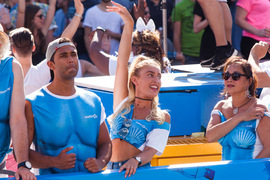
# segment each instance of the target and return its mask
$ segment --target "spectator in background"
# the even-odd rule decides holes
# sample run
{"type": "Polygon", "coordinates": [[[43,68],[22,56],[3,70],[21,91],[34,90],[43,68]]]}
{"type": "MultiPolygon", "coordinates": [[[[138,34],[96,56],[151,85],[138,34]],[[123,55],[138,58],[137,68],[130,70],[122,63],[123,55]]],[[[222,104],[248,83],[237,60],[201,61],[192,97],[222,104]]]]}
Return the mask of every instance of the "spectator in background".
{"type": "Polygon", "coordinates": [[[203,33],[203,31],[200,32],[196,34],[193,30],[193,12],[194,8],[195,0],[182,0],[181,2],[177,3],[172,13],[172,22],[174,22],[174,42],[176,53],[176,60],[179,60],[181,64],[196,64],[200,63],[199,53],[200,51],[201,38],[203,33]]]}
{"type": "Polygon", "coordinates": [[[112,6],[111,0],[101,0],[100,4],[96,5],[93,7],[87,10],[83,24],[85,29],[84,36],[85,46],[88,50],[89,44],[90,46],[89,37],[90,33],[94,30],[99,26],[100,26],[105,29],[106,34],[111,38],[111,47],[110,54],[113,55],[118,51],[119,46],[119,42],[121,38],[121,31],[124,24],[122,19],[121,18],[117,13],[113,12],[107,12],[106,10],[107,6],[112,6]]]}
{"type": "Polygon", "coordinates": [[[68,24],[70,20],[69,21],[67,13],[68,15],[69,1],[71,0],[57,0],[57,4],[56,2],[57,8],[59,8],[56,12],[54,16],[54,18],[56,22],[57,28],[54,32],[54,34],[53,34],[55,38],[59,38],[64,30],[65,28],[68,24]]]}
{"type": "MultiPolygon", "coordinates": [[[[84,59],[90,62],[91,62],[91,60],[88,54],[87,49],[85,46],[84,40],[83,42],[82,39],[84,39],[84,29],[82,23],[79,26],[73,38],[73,41],[77,48],[79,59],[84,59]]],[[[87,10],[95,5],[99,4],[99,0],[81,0],[82,3],[84,7],[83,19],[82,17],[81,23],[85,19],[85,13],[87,10]]],[[[75,11],[74,2],[73,0],[70,0],[69,7],[67,15],[67,17],[70,21],[74,15],[76,10],[75,11]]]]}
{"type": "Polygon", "coordinates": [[[11,23],[9,11],[4,5],[3,3],[0,3],[0,23],[1,23],[3,27],[5,32],[8,34],[9,31],[13,29],[13,27],[11,23]]]}
{"type": "Polygon", "coordinates": [[[231,46],[231,41],[232,19],[231,14],[227,4],[227,0],[198,0],[201,6],[213,32],[215,37],[216,43],[216,47],[214,56],[210,59],[203,63],[206,65],[210,65],[210,68],[214,70],[219,70],[223,68],[225,64],[226,59],[231,56],[233,55],[237,55],[238,52],[231,46]]]}
{"type": "MultiPolygon", "coordinates": [[[[146,0],[147,4],[147,5],[149,8],[151,17],[153,20],[156,26],[156,29],[158,29],[163,26],[162,19],[163,21],[162,10],[162,0],[146,0]]],[[[174,1],[172,0],[168,0],[166,1],[167,19],[167,37],[172,40],[173,40],[173,32],[172,28],[171,19],[170,21],[172,11],[174,6],[174,1]]]]}
{"type": "Polygon", "coordinates": [[[49,42],[49,39],[47,39],[48,31],[54,17],[56,0],[50,0],[49,10],[48,10],[46,18],[43,15],[42,10],[39,6],[31,4],[25,7],[25,18],[24,27],[29,28],[31,32],[32,32],[35,39],[36,48],[34,52],[33,53],[33,64],[36,65],[44,59],[45,59],[45,53],[47,46],[49,42]]]}
{"type": "MultiPolygon", "coordinates": [[[[236,17],[236,22],[243,30],[242,38],[241,43],[241,52],[244,58],[248,58],[250,51],[254,44],[259,42],[260,41],[265,41],[265,42],[269,41],[270,35],[270,1],[268,0],[256,0],[258,1],[250,0],[238,0],[237,4],[236,17]]],[[[262,58],[263,59],[270,59],[270,55],[269,54],[262,58]]]]}
{"type": "MultiPolygon", "coordinates": [[[[214,56],[216,44],[214,35],[212,30],[210,26],[209,25],[208,20],[205,18],[204,13],[198,1],[195,2],[194,12],[193,31],[196,33],[198,33],[204,30],[201,41],[200,52],[200,59],[201,61],[202,62],[211,58],[214,56]]],[[[201,63],[202,66],[208,66],[201,63]]],[[[210,66],[210,65],[211,64],[207,65],[210,66]]]]}

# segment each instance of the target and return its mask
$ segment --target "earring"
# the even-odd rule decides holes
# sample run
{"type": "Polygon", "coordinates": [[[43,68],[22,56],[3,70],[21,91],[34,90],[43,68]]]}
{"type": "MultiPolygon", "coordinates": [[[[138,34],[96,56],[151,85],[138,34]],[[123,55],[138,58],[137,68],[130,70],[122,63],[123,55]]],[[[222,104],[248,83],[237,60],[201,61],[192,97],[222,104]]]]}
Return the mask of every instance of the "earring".
{"type": "Polygon", "coordinates": [[[226,91],[224,95],[226,100],[227,98],[228,100],[228,92],[226,91]]]}
{"type": "Polygon", "coordinates": [[[245,96],[243,97],[247,97],[250,98],[251,97],[250,92],[248,89],[245,91],[245,96]]]}

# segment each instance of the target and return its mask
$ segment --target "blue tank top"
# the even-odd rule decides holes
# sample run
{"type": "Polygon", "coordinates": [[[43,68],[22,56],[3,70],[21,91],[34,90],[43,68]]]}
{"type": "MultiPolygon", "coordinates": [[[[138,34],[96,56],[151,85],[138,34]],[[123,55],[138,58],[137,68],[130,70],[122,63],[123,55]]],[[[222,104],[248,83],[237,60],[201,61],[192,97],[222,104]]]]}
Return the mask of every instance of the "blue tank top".
{"type": "Polygon", "coordinates": [[[103,106],[99,97],[93,93],[76,87],[76,93],[71,96],[58,96],[52,93],[45,87],[27,96],[27,100],[31,102],[34,119],[35,128],[34,143],[37,151],[43,155],[54,156],[58,156],[61,150],[71,146],[75,147],[67,153],[76,153],[76,163],[74,168],[66,170],[62,170],[57,168],[40,169],[40,174],[68,173],[75,172],[89,172],[85,168],[83,164],[89,157],[96,157],[96,151],[99,133],[100,124],[102,123],[105,118],[105,112],[103,106]]]}
{"type": "MultiPolygon", "coordinates": [[[[254,157],[255,150],[255,146],[259,146],[261,145],[258,135],[257,137],[256,129],[258,124],[258,120],[254,119],[249,121],[244,121],[240,123],[232,130],[226,135],[217,141],[221,144],[222,148],[222,160],[238,160],[253,159],[254,157]]],[[[227,120],[223,114],[219,111],[217,110],[218,113],[221,118],[221,122],[225,122],[227,120]]],[[[267,115],[269,114],[264,114],[267,115]]]]}
{"type": "Polygon", "coordinates": [[[14,76],[12,69],[12,65],[13,57],[8,57],[0,61],[0,130],[1,134],[0,139],[0,163],[2,162],[5,157],[5,156],[9,149],[10,143],[10,131],[9,120],[10,116],[9,115],[10,111],[10,107],[12,92],[13,88],[14,76]]]}
{"type": "Polygon", "coordinates": [[[119,138],[126,141],[135,147],[142,151],[143,151],[144,147],[148,146],[152,147],[158,151],[158,155],[162,154],[163,149],[166,145],[170,129],[170,124],[166,122],[162,123],[164,124],[159,124],[157,121],[153,120],[150,121],[138,119],[132,119],[133,111],[133,105],[131,105],[131,111],[127,114],[124,116],[127,118],[123,118],[121,115],[123,112],[118,115],[113,121],[111,124],[110,135],[110,136],[112,140],[118,138],[119,138]]]}

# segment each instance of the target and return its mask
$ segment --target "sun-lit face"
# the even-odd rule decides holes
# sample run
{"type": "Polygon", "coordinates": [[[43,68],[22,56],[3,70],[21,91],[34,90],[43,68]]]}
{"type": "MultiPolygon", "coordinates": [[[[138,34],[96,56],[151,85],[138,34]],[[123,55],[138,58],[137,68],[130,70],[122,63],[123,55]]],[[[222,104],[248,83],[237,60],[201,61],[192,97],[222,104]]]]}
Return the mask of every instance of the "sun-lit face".
{"type": "Polygon", "coordinates": [[[232,75],[226,80],[224,80],[224,84],[226,89],[228,93],[232,95],[238,93],[245,93],[245,92],[248,88],[250,86],[251,80],[246,77],[247,76],[241,76],[245,74],[242,68],[239,64],[236,63],[236,64],[229,65],[225,73],[234,74],[232,73],[237,73],[242,74],[239,79],[238,80],[234,80],[232,77],[232,75]]]}
{"type": "Polygon", "coordinates": [[[147,65],[142,68],[139,73],[139,77],[135,76],[132,77],[132,81],[135,85],[136,86],[135,91],[135,96],[137,96],[143,98],[152,98],[157,96],[159,92],[161,85],[161,71],[159,67],[157,66],[147,65]]]}
{"type": "MultiPolygon", "coordinates": [[[[64,79],[70,79],[74,78],[77,74],[78,70],[78,59],[77,52],[75,48],[71,46],[64,46],[55,52],[54,58],[54,62],[53,68],[55,75],[64,79]]],[[[53,62],[49,62],[52,63],[53,63],[53,62]]]]}
{"type": "Polygon", "coordinates": [[[33,19],[33,22],[35,26],[37,29],[41,29],[43,27],[45,20],[45,19],[43,15],[41,8],[35,15],[33,19]]]}

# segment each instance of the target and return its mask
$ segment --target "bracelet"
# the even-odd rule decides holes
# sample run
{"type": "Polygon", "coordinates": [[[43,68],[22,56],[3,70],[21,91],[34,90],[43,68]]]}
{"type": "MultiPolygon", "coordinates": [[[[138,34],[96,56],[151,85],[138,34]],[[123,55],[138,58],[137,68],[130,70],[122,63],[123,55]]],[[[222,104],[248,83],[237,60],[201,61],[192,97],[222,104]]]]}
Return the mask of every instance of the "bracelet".
{"type": "Polygon", "coordinates": [[[82,15],[81,15],[77,13],[74,14],[74,15],[82,19],[83,19],[82,15]]]}

